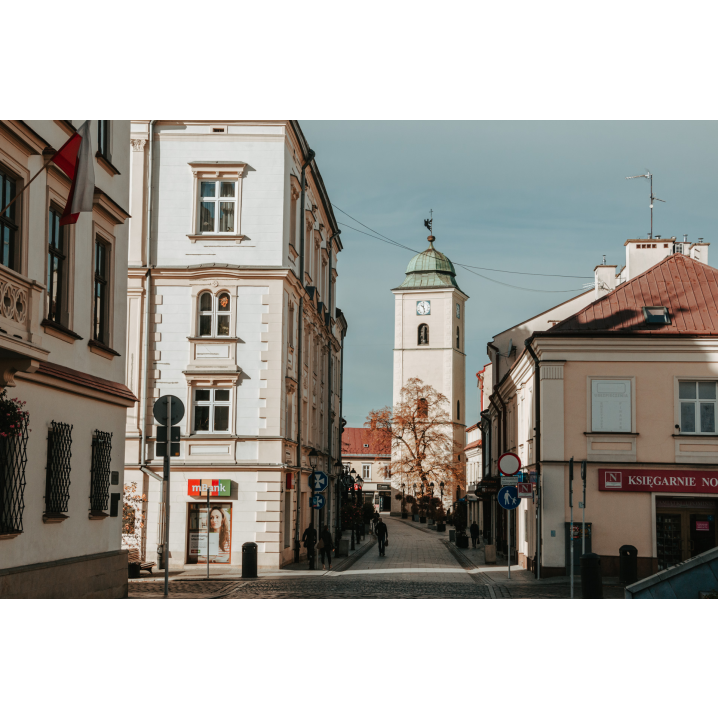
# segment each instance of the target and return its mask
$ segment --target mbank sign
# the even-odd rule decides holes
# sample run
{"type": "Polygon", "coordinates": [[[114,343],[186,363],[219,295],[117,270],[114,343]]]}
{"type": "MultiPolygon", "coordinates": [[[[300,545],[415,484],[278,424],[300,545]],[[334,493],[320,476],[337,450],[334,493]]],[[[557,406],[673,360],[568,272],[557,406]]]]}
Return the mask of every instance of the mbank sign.
{"type": "Polygon", "coordinates": [[[231,480],[214,480],[190,479],[188,482],[188,495],[194,497],[200,497],[204,491],[204,487],[208,484],[211,485],[210,497],[231,497],[231,480]]]}

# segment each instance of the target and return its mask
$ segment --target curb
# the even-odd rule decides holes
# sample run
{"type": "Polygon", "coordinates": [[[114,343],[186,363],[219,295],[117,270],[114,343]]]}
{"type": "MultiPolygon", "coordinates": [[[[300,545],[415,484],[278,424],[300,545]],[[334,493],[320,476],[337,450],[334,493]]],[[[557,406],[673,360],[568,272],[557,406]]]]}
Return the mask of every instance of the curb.
{"type": "Polygon", "coordinates": [[[368,538],[372,538],[364,546],[357,550],[343,562],[340,568],[336,568],[332,570],[332,573],[342,573],[351,567],[360,558],[367,553],[372,546],[376,543],[376,537],[372,535],[365,537],[368,538]]]}

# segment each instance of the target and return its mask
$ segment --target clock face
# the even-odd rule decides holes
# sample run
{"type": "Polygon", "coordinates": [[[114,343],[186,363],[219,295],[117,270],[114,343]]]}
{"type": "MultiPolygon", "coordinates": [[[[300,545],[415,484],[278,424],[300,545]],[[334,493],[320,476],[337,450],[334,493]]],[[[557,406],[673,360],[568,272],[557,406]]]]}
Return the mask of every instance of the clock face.
{"type": "Polygon", "coordinates": [[[456,317],[457,319],[460,318],[461,313],[460,310],[460,306],[457,302],[456,307],[456,317]]]}
{"type": "Polygon", "coordinates": [[[429,315],[431,310],[430,301],[418,301],[417,304],[417,315],[429,315]]]}

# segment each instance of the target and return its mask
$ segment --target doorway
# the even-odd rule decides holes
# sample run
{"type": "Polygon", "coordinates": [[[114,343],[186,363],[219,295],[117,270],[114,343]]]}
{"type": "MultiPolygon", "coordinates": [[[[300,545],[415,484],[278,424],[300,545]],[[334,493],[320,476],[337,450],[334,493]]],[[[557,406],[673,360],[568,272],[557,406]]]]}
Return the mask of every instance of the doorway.
{"type": "Polygon", "coordinates": [[[718,502],[713,499],[656,498],[656,531],[658,570],[664,570],[676,564],[698,555],[718,545],[718,538],[716,524],[716,515],[718,511],[718,502]]]}

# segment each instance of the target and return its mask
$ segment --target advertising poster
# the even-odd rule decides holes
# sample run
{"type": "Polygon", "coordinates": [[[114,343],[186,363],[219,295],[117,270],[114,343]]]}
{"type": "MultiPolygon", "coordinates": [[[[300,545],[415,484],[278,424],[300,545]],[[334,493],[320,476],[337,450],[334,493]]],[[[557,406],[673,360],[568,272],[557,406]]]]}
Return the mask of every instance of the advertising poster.
{"type": "Polygon", "coordinates": [[[231,563],[231,538],[232,524],[231,520],[232,504],[223,504],[211,503],[209,514],[209,530],[206,504],[191,504],[190,508],[188,532],[188,563],[195,564],[227,564],[231,563]]]}

